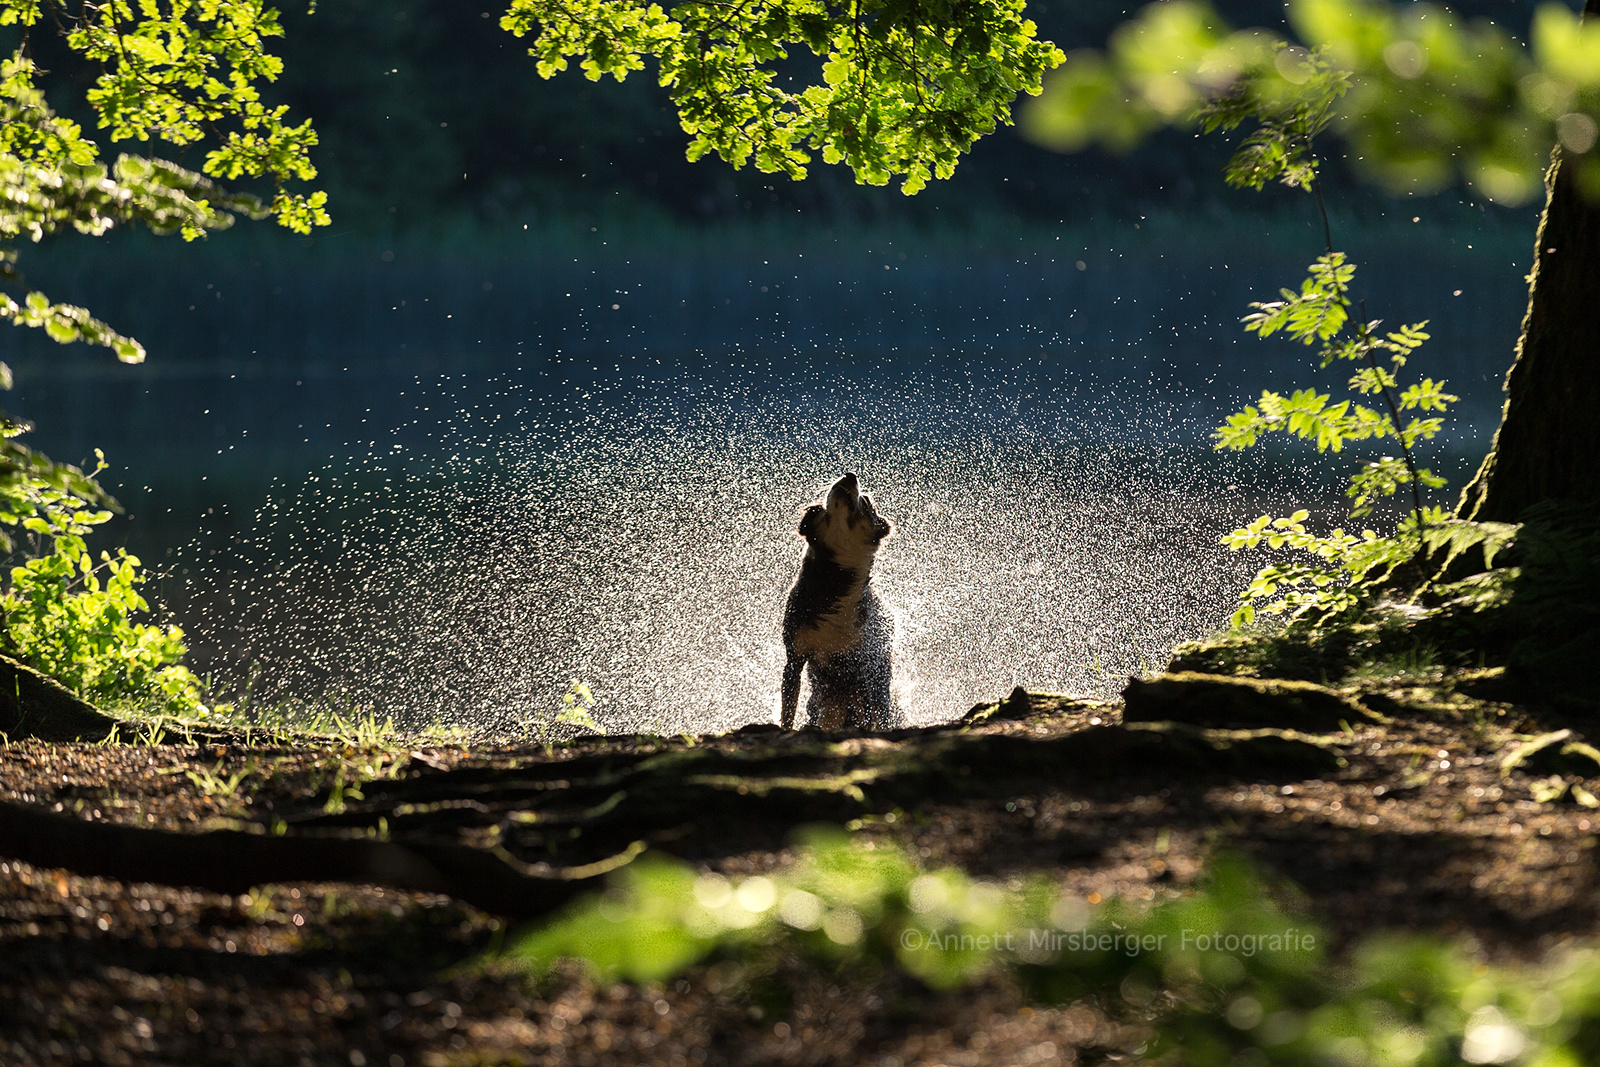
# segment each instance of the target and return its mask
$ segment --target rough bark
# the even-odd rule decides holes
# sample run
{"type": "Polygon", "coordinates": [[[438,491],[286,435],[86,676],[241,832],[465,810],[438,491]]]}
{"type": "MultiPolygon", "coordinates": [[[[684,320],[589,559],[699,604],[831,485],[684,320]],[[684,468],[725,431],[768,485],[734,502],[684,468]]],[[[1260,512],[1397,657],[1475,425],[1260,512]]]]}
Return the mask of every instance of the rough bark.
{"type": "Polygon", "coordinates": [[[58,682],[11,658],[0,655],[0,733],[10,740],[33,739],[56,742],[83,740],[98,741],[106,739],[118,726],[118,722],[80,699],[58,682]]]}
{"type": "MultiPolygon", "coordinates": [[[[1487,458],[1463,492],[1459,510],[1462,517],[1486,521],[1518,522],[1528,507],[1548,499],[1600,505],[1600,204],[1583,195],[1557,148],[1546,176],[1547,201],[1539,226],[1534,269],[1530,277],[1530,298],[1514,363],[1507,376],[1502,420],[1487,458]]],[[[1600,0],[1587,0],[1585,21],[1600,16],[1600,0]]]]}

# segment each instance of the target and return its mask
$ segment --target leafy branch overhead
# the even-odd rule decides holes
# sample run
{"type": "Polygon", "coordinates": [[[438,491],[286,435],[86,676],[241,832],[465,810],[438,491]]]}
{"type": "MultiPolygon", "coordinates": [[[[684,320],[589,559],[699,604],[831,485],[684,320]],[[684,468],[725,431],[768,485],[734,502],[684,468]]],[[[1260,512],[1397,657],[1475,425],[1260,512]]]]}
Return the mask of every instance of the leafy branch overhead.
{"type": "MultiPolygon", "coordinates": [[[[260,98],[260,85],[277,79],[283,62],[266,50],[266,39],[283,35],[276,11],[259,0],[171,0],[164,15],[157,3],[120,1],[56,12],[67,25],[66,44],[102,70],[86,97],[113,141],[157,139],[180,146],[212,139],[218,144],[207,153],[202,170],[208,176],[229,180],[266,177],[277,187],[270,209],[283,224],[300,233],[325,220],[325,193],[292,193],[287,183],[315,178],[308,150],[318,142],[309,121],[290,125],[286,105],[268,106],[260,98]]],[[[13,0],[6,7],[26,26],[36,21],[40,4],[13,0]]],[[[16,59],[26,62],[25,44],[16,59]]],[[[13,77],[21,80],[29,70],[20,70],[13,77]]]]}
{"type": "Polygon", "coordinates": [[[1038,94],[1043,75],[1064,58],[1053,44],[1035,39],[1035,25],[1022,17],[1023,0],[847,0],[772,0],[737,5],[693,0],[668,9],[634,0],[515,0],[500,25],[519,37],[530,35],[540,75],[548,78],[576,59],[591,81],[608,74],[620,80],[652,58],[691,139],[689,159],[714,152],[737,167],[752,161],[759,170],[802,179],[815,151],[828,163],[846,163],[862,183],[882,185],[899,174],[906,194],[918,192],[931,177],[950,177],[962,153],[1001,123],[1009,124],[1011,104],[1019,93],[1038,94]]]}
{"type": "Polygon", "coordinates": [[[1594,151],[1600,126],[1600,29],[1557,3],[1539,7],[1526,46],[1488,20],[1466,21],[1441,7],[1425,3],[1393,5],[1363,0],[1289,0],[1288,12],[1298,43],[1262,30],[1233,31],[1200,0],[1172,0],[1147,7],[1115,34],[1106,50],[1073,52],[1024,117],[1024,127],[1039,142],[1068,151],[1094,143],[1124,150],[1161,126],[1200,124],[1210,131],[1255,120],[1227,172],[1231,184],[1259,188],[1269,180],[1309,189],[1317,167],[1308,145],[1326,127],[1345,138],[1352,162],[1393,191],[1434,192],[1461,177],[1488,199],[1513,205],[1528,202],[1540,191],[1550,143],[1559,142],[1590,192],[1600,192],[1600,157],[1594,151]]]}
{"type": "MultiPolygon", "coordinates": [[[[281,72],[282,62],[266,50],[267,39],[282,34],[276,13],[258,0],[218,0],[70,5],[50,0],[0,0],[0,25],[20,28],[20,44],[0,64],[0,242],[7,246],[0,281],[26,289],[15,269],[15,244],[69,229],[98,236],[120,223],[139,223],[158,233],[179,232],[188,240],[231,224],[236,215],[277,217],[281,224],[302,233],[328,221],[325,193],[297,191],[293,185],[316,177],[308,152],[318,141],[308,121],[291,125],[285,107],[263,104],[259,89],[281,72]],[[85,94],[112,142],[161,140],[176,146],[211,142],[199,173],[166,161],[122,154],[109,161],[78,124],[58,117],[48,105],[30,49],[32,35],[49,26],[59,30],[66,46],[99,71],[85,94]],[[231,180],[266,179],[275,189],[270,201],[223,189],[214,179],[231,180]]],[[[60,343],[80,340],[109,347],[125,362],[141,361],[143,348],[76,306],[56,304],[37,292],[24,291],[22,300],[0,295],[0,318],[44,329],[60,343]]]]}

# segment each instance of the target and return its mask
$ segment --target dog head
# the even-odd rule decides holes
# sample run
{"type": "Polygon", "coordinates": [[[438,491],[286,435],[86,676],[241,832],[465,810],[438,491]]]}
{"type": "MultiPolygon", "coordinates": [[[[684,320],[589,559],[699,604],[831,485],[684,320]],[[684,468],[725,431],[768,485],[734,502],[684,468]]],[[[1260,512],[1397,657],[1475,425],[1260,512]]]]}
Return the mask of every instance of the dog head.
{"type": "Polygon", "coordinates": [[[822,503],[810,505],[806,510],[799,525],[799,532],[813,549],[824,552],[844,566],[870,565],[879,546],[892,532],[891,524],[877,513],[870,496],[860,493],[856,474],[846,473],[831,486],[822,503]]]}

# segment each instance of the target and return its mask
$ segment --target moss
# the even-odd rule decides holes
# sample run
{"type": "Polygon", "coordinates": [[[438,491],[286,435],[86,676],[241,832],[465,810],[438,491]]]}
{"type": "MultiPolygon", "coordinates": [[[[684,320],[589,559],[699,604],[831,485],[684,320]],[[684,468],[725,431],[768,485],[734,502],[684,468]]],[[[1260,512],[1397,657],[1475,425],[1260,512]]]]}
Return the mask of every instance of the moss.
{"type": "Polygon", "coordinates": [[[1132,679],[1124,693],[1126,723],[1175,722],[1198,726],[1242,729],[1277,727],[1317,733],[1334,731],[1348,725],[1379,721],[1379,717],[1346,695],[1306,681],[1253,679],[1190,672],[1169,674],[1147,681],[1132,679]]]}
{"type": "Polygon", "coordinates": [[[1396,624],[1386,619],[1383,623],[1369,622],[1345,623],[1314,627],[1298,624],[1271,630],[1228,631],[1176,647],[1167,668],[1170,673],[1193,672],[1215,675],[1299,680],[1329,684],[1344,679],[1362,663],[1381,657],[1386,646],[1397,644],[1396,624]]]}
{"type": "Polygon", "coordinates": [[[1309,681],[1335,685],[1418,676],[1437,682],[1443,673],[1506,665],[1526,625],[1514,605],[1512,589],[1519,580],[1519,568],[1503,568],[1421,591],[1391,590],[1392,599],[1381,600],[1359,615],[1314,621],[1302,618],[1279,626],[1222,632],[1175,648],[1167,671],[1309,681]]]}
{"type": "Polygon", "coordinates": [[[1477,698],[1558,705],[1569,713],[1592,718],[1600,709],[1591,673],[1600,648],[1600,508],[1549,501],[1529,510],[1515,543],[1495,558],[1502,566],[1463,575],[1465,564],[1445,565],[1444,580],[1430,580],[1419,567],[1406,567],[1380,589],[1384,597],[1357,615],[1318,620],[1302,618],[1274,627],[1226,632],[1176,648],[1168,671],[1311,681],[1332,685],[1413,684],[1450,687],[1450,679],[1467,671],[1504,670],[1475,680],[1477,698]]]}
{"type": "Polygon", "coordinates": [[[1057,716],[1081,712],[1109,714],[1112,704],[1102,701],[1050,692],[1029,692],[1019,685],[1001,702],[974,705],[959,721],[964,725],[979,725],[993,721],[1017,721],[1031,718],[1057,716]]]}
{"type": "Polygon", "coordinates": [[[100,741],[112,736],[118,731],[118,721],[85,702],[55,680],[24,664],[5,656],[0,656],[0,732],[12,741],[31,738],[47,741],[100,741]]]}

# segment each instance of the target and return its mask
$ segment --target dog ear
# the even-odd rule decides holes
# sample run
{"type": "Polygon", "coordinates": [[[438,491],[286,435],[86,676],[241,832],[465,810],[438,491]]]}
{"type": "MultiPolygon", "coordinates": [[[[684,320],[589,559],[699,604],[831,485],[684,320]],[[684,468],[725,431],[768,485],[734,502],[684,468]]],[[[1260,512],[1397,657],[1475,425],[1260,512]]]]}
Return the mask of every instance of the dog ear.
{"type": "Polygon", "coordinates": [[[820,505],[812,505],[806,509],[799,524],[798,533],[809,542],[816,533],[818,525],[826,515],[826,509],[820,505]]]}

